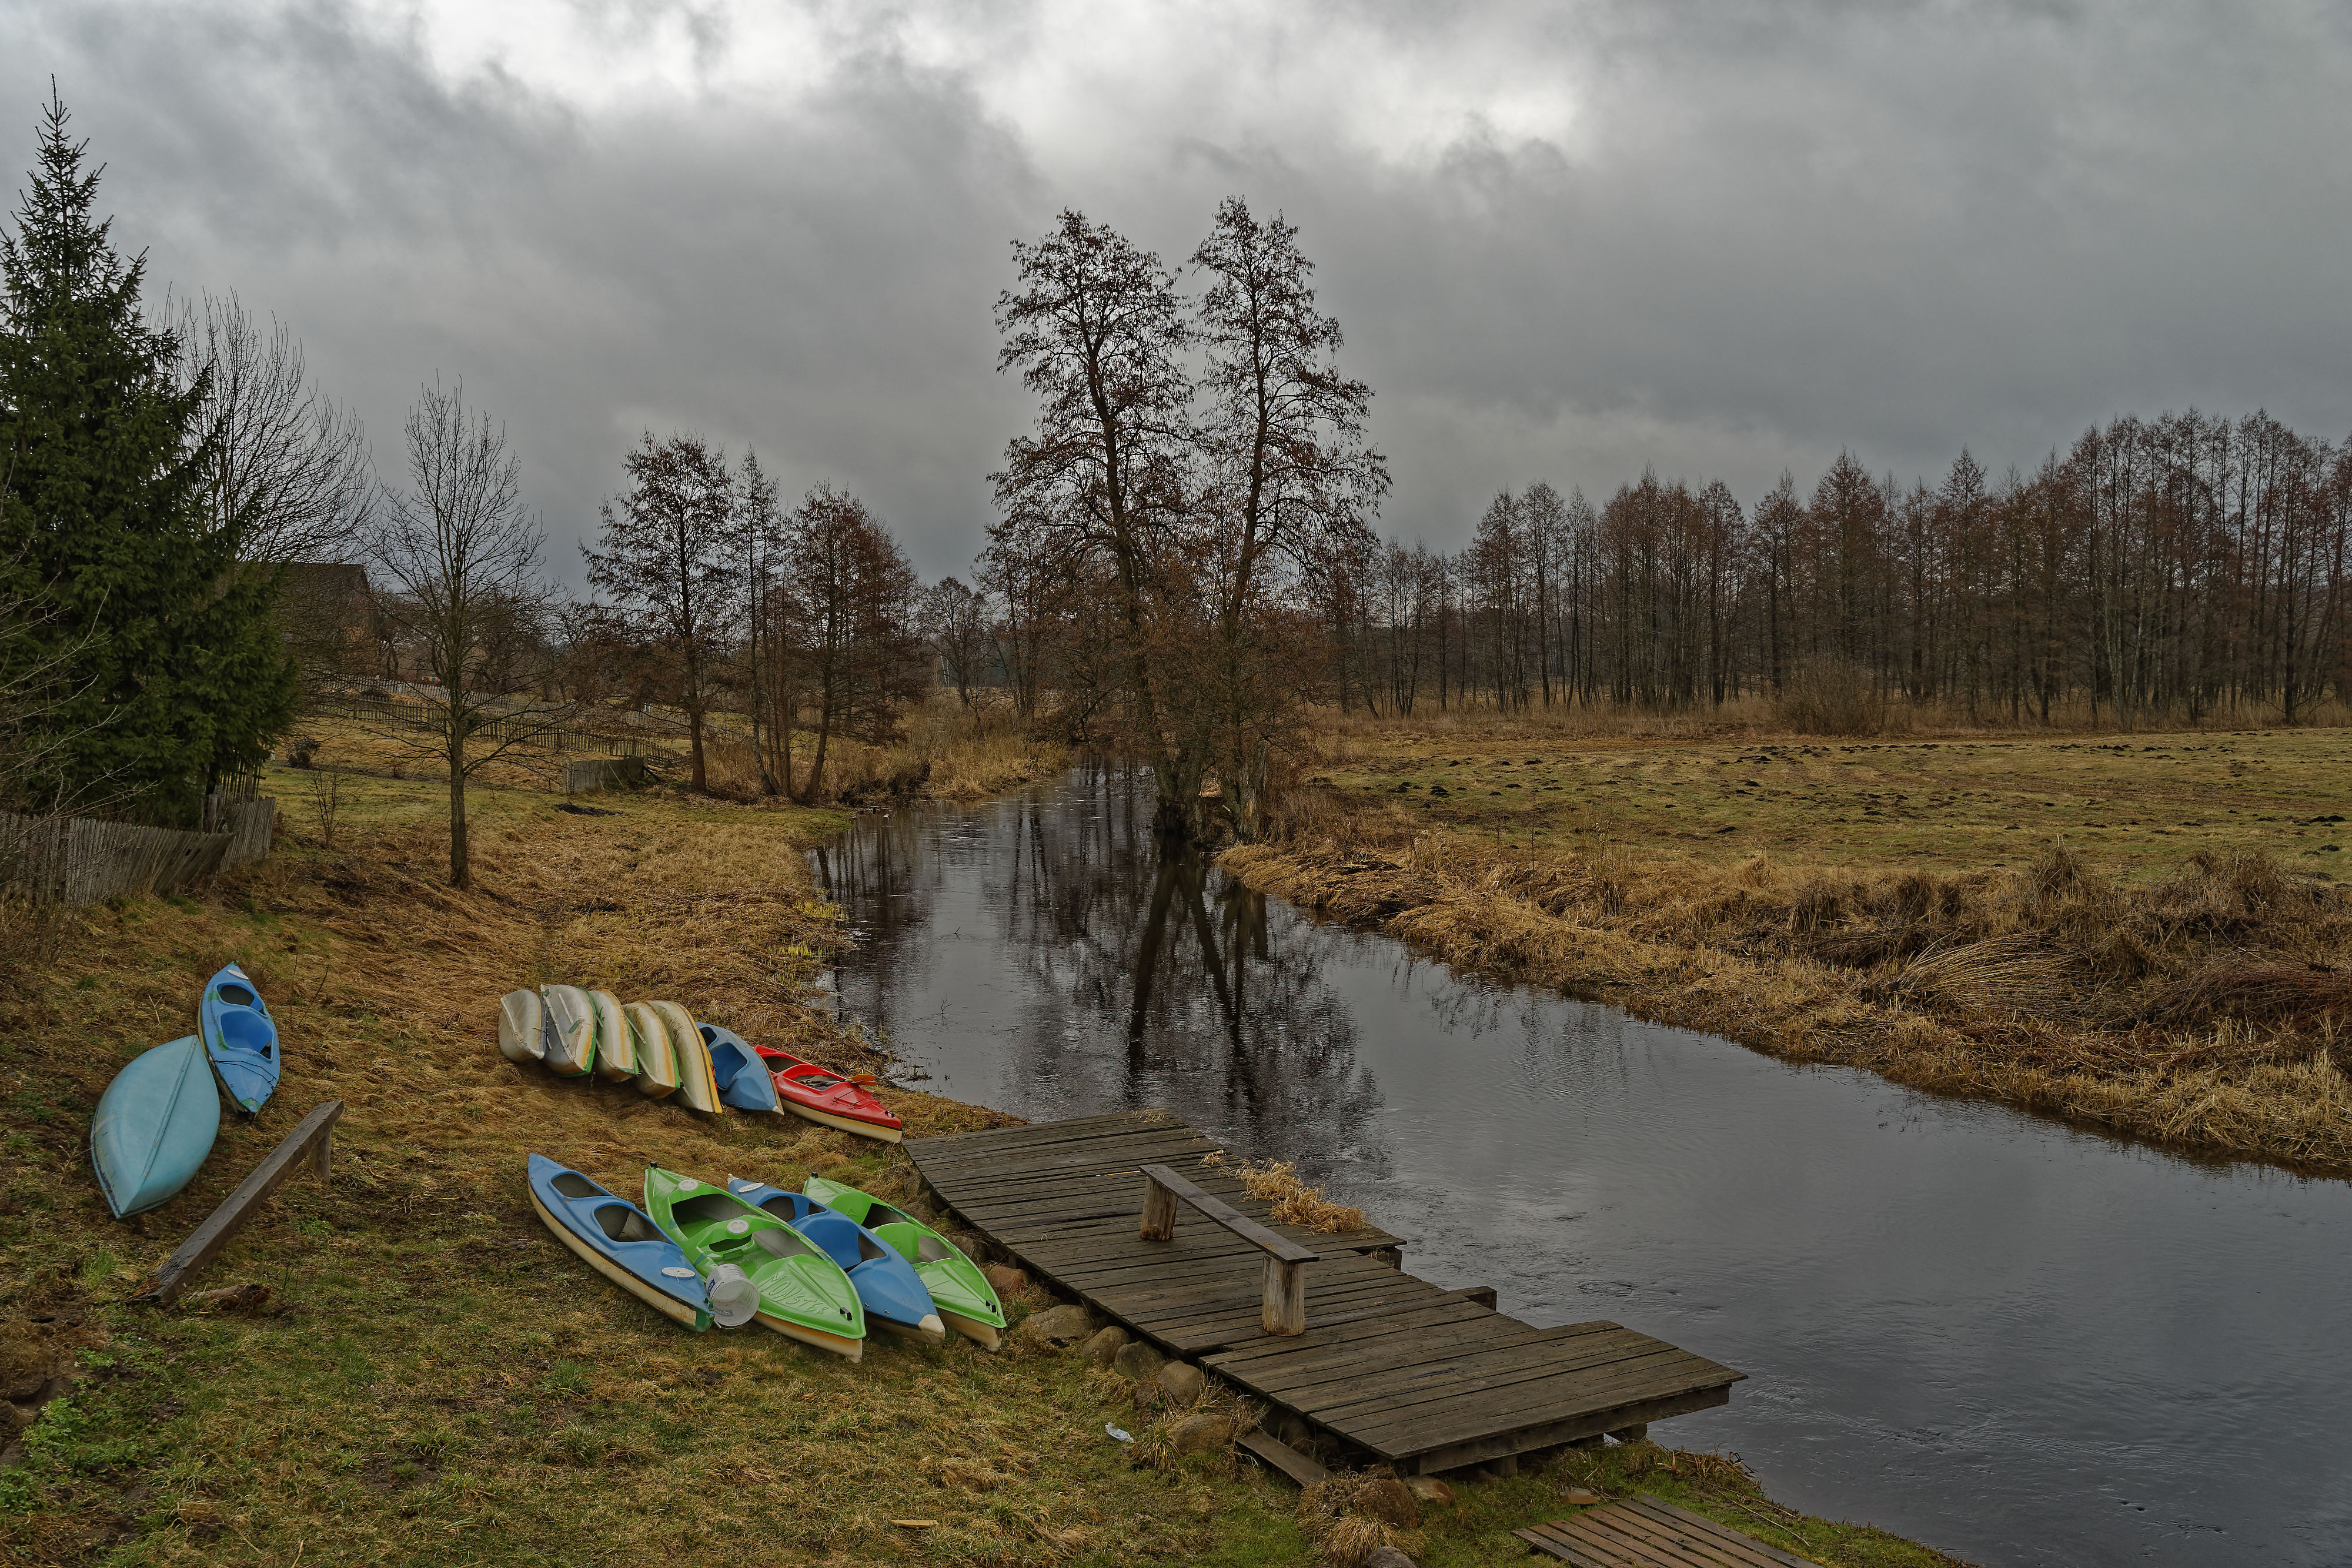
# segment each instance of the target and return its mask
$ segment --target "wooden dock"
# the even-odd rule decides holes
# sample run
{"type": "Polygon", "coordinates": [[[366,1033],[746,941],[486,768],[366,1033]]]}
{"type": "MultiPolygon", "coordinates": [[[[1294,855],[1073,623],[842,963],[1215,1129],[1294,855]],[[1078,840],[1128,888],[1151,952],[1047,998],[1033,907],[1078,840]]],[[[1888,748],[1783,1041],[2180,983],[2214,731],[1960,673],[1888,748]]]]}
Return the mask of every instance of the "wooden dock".
{"type": "Polygon", "coordinates": [[[1217,1162],[1218,1145],[1163,1113],[1142,1111],[907,1142],[905,1147],[942,1204],[1031,1273],[1175,1356],[1189,1358],[1361,1457],[1413,1475],[1502,1458],[1724,1404],[1742,1374],[1611,1322],[1539,1329],[1496,1312],[1491,1290],[1444,1290],[1401,1270],[1398,1237],[1372,1228],[1334,1236],[1281,1225],[1217,1162]],[[1305,1265],[1304,1333],[1274,1334],[1273,1256],[1283,1246],[1318,1255],[1305,1265]],[[1163,1167],[1207,1201],[1181,1210],[1169,1240],[1142,1238],[1148,1166],[1163,1167]]]}

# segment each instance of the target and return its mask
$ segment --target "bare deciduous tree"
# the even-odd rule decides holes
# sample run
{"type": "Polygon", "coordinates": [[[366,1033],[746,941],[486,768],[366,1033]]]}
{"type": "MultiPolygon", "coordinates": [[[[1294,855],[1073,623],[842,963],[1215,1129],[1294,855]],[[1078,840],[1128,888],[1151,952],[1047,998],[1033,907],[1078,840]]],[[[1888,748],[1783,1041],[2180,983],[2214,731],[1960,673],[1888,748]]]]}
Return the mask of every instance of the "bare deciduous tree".
{"type": "Polygon", "coordinates": [[[803,804],[819,799],[830,739],[836,731],[877,743],[894,736],[902,706],[919,697],[928,683],[911,622],[918,579],[886,528],[856,497],[821,483],[793,514],[787,530],[781,585],[772,591],[789,601],[773,612],[787,632],[789,668],[783,677],[800,703],[814,707],[815,747],[807,775],[794,782],[788,731],[782,757],[786,789],[803,804]]]}
{"type": "Polygon", "coordinates": [[[404,423],[409,488],[383,491],[370,538],[370,553],[395,591],[394,613],[436,685],[422,692],[427,712],[426,738],[419,742],[446,769],[448,789],[451,884],[470,886],[466,789],[469,777],[512,747],[564,721],[571,709],[520,692],[525,681],[516,658],[520,632],[544,616],[549,598],[536,574],[544,530],[521,498],[518,462],[487,413],[467,410],[460,385],[446,389],[438,383],[424,388],[404,423]]]}
{"type": "Polygon", "coordinates": [[[947,577],[925,591],[917,614],[919,624],[950,684],[956,688],[960,706],[969,709],[973,704],[975,689],[983,682],[991,652],[987,598],[953,577],[947,577]]]}
{"type": "Polygon", "coordinates": [[[591,583],[623,601],[622,610],[642,627],[673,664],[678,701],[688,723],[692,788],[706,789],[705,727],[715,683],[743,593],[735,516],[737,488],[722,452],[696,436],[677,434],[657,443],[649,432],[624,461],[631,489],[603,507],[602,551],[585,549],[591,583]]]}

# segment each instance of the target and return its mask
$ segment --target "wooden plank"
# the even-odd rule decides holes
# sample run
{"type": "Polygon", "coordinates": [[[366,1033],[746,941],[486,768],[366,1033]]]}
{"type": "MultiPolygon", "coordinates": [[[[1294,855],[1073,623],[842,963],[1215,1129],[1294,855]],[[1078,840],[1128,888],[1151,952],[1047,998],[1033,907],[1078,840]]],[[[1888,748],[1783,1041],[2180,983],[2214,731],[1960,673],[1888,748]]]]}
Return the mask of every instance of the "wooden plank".
{"type": "Polygon", "coordinates": [[[1748,1568],[1713,1543],[1678,1530],[1662,1530],[1655,1522],[1617,1503],[1589,1511],[1576,1521],[1587,1538],[1609,1542],[1627,1556],[1642,1558],[1665,1568],[1748,1568]]]}
{"type": "Polygon", "coordinates": [[[1262,1431],[1253,1431],[1237,1438],[1238,1445],[1281,1471],[1304,1488],[1328,1479],[1329,1472],[1315,1459],[1262,1431]]]}
{"type": "MultiPolygon", "coordinates": [[[[1278,1260],[1288,1263],[1318,1262],[1320,1254],[1281,1236],[1204,1190],[1165,1164],[1151,1164],[1140,1167],[1147,1181],[1163,1187],[1202,1215],[1256,1246],[1278,1260]]],[[[1173,1219],[1171,1207],[1169,1222],[1172,1232],[1173,1219]]]]}
{"type": "Polygon", "coordinates": [[[1580,1338],[1567,1354],[1529,1354],[1554,1349],[1520,1341],[1485,1345],[1420,1367],[1401,1367],[1378,1376],[1340,1380],[1323,1385],[1328,1391],[1317,1406],[1337,1414],[1353,1405],[1378,1403],[1401,1415],[1409,1407],[1442,1396],[1427,1391],[1433,1377],[1442,1379],[1443,1397],[1514,1398],[1517,1384],[1573,1376],[1595,1383],[1623,1375],[1650,1375],[1653,1368],[1669,1364],[1677,1372],[1687,1370],[1699,1378],[1722,1369],[1691,1354],[1629,1330],[1616,1335],[1580,1338]]]}
{"type": "Polygon", "coordinates": [[[1636,1423],[1653,1422],[1727,1404],[1730,1391],[1727,1385],[1603,1410],[1581,1413],[1427,1447],[1401,1444],[1389,1448],[1363,1444],[1406,1473],[1423,1474],[1452,1469],[1494,1458],[1556,1446],[1636,1423]]]}
{"type": "Polygon", "coordinates": [[[1514,1531],[1514,1534],[1546,1552],[1582,1568],[1644,1568],[1641,1563],[1631,1563],[1612,1552],[1602,1556],[1592,1544],[1557,1523],[1514,1531]]]}
{"type": "Polygon", "coordinates": [[[1814,1563],[1788,1552],[1747,1533],[1647,1493],[1632,1500],[1630,1506],[1643,1509],[1697,1531],[1710,1533],[1744,1551],[1753,1553],[1760,1562],[1775,1568],[1819,1568],[1814,1563]]]}
{"type": "MultiPolygon", "coordinates": [[[[1693,1390],[1727,1385],[1735,1375],[1706,1375],[1680,1358],[1688,1354],[1670,1348],[1637,1365],[1614,1363],[1601,1368],[1530,1377],[1505,1387],[1484,1391],[1440,1391],[1412,1404],[1389,1403],[1381,1407],[1358,1406],[1317,1419],[1346,1420],[1349,1430],[1370,1440],[1408,1440],[1417,1447],[1432,1446],[1584,1411],[1602,1410],[1644,1399],[1677,1395],[1693,1390]]],[[[1601,1430],[1633,1424],[1623,1420],[1601,1430]]]]}
{"type": "Polygon", "coordinates": [[[163,1263],[143,1293],[161,1302],[174,1299],[226,1243],[257,1207],[291,1174],[305,1154],[311,1154],[317,1173],[325,1179],[333,1124],[344,1112],[341,1101],[330,1101],[313,1108],[163,1263]]]}
{"type": "Polygon", "coordinates": [[[1471,1302],[1447,1302],[1444,1320],[1426,1322],[1439,1309],[1409,1309],[1396,1316],[1401,1322],[1385,1317],[1367,1322],[1356,1335],[1341,1337],[1310,1355],[1273,1360],[1261,1368],[1254,1360],[1215,1358],[1219,1372],[1285,1388],[1303,1388],[1334,1380],[1371,1376],[1398,1366],[1416,1365],[1500,1343],[1542,1344],[1565,1331],[1531,1329],[1521,1323],[1500,1325],[1471,1302]]]}

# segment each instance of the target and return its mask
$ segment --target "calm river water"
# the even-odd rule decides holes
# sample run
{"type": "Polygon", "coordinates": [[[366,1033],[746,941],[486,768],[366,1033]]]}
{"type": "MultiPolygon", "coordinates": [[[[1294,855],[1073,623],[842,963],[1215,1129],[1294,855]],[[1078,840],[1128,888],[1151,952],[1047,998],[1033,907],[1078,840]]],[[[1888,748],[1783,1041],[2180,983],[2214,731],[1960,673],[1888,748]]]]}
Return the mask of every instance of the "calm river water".
{"type": "Polygon", "coordinates": [[[1504,1311],[1540,1325],[1609,1317],[1746,1371],[1728,1406],[1662,1425],[1671,1444],[1738,1450],[1777,1498],[1815,1512],[1871,1521],[1983,1564],[2347,1564],[2352,1551],[2352,1184],[2194,1164],[1998,1108],[1926,1098],[1851,1070],[1790,1067],[1712,1037],[1643,1024],[1610,1009],[1454,975],[1384,937],[1349,932],[1256,895],[1196,860],[1160,861],[1149,831],[1150,780],[1082,768],[1057,784],[979,807],[920,807],[866,819],[816,862],[864,941],[835,976],[843,1015],[881,1029],[934,1092],[1042,1119],[1160,1104],[1250,1155],[1285,1158],[1412,1243],[1406,1267],[1443,1285],[1493,1284],[1504,1311]]]}

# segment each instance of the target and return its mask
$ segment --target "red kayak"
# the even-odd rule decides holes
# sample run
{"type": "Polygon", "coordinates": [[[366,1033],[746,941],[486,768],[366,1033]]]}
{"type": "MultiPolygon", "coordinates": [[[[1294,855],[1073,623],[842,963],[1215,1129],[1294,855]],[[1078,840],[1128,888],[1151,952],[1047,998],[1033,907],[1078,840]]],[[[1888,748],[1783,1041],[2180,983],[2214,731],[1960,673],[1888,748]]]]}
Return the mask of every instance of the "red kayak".
{"type": "Polygon", "coordinates": [[[754,1047],[771,1071],[783,1108],[820,1124],[893,1143],[902,1141],[902,1121],[856,1082],[768,1046],[754,1047]]]}

